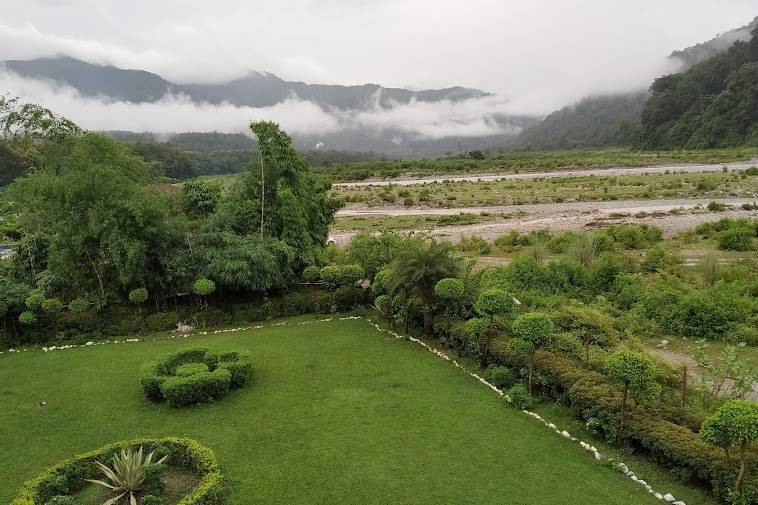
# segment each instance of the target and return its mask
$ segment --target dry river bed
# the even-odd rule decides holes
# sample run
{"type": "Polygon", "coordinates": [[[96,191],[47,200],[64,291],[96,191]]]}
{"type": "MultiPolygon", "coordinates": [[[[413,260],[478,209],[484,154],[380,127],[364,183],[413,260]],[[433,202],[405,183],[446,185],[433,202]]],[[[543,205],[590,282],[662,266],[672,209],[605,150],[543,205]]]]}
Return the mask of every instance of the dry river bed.
{"type": "Polygon", "coordinates": [[[446,176],[403,177],[388,179],[369,179],[361,181],[336,183],[332,187],[339,188],[346,188],[368,186],[378,186],[397,185],[404,186],[428,183],[441,183],[445,181],[458,182],[462,181],[475,182],[483,182],[505,180],[521,180],[578,176],[624,176],[654,174],[663,174],[668,172],[683,173],[715,172],[722,171],[725,167],[730,171],[739,171],[758,166],[758,157],[744,162],[739,162],[715,164],[694,164],[633,167],[614,167],[558,170],[545,172],[501,173],[492,173],[472,174],[457,176],[450,175],[446,176]]]}
{"type": "MultiPolygon", "coordinates": [[[[721,212],[710,212],[704,208],[712,199],[639,200],[537,204],[458,208],[433,208],[390,206],[369,208],[361,204],[349,205],[337,212],[337,217],[370,217],[421,215],[452,215],[464,213],[516,214],[516,217],[482,223],[456,226],[426,227],[418,229],[431,235],[456,241],[465,236],[479,235],[490,241],[512,229],[524,232],[537,229],[545,229],[555,232],[570,230],[583,230],[623,223],[634,224],[650,224],[661,228],[666,236],[670,236],[705,222],[716,221],[722,218],[758,218],[758,211],[738,208],[745,203],[754,203],[754,199],[727,198],[714,201],[734,206],[732,210],[721,212]],[[678,208],[680,212],[670,213],[678,208]]],[[[333,229],[330,237],[338,244],[346,244],[358,231],[333,229]]]]}

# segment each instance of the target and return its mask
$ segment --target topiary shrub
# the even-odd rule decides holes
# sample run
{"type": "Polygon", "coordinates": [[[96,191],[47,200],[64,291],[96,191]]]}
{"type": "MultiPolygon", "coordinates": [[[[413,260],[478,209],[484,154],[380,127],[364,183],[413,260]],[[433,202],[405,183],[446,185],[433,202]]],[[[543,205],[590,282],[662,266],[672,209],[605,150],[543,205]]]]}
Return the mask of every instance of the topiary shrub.
{"type": "Polygon", "coordinates": [[[157,402],[165,400],[172,407],[180,407],[213,401],[222,398],[230,389],[239,388],[247,382],[252,370],[250,354],[242,352],[209,351],[203,348],[193,348],[169,355],[158,361],[146,363],[142,366],[139,376],[145,395],[149,400],[157,402]]]}
{"type": "Polygon", "coordinates": [[[320,268],[314,265],[310,265],[305,268],[302,273],[303,280],[308,283],[314,283],[320,280],[321,275],[320,272],[320,268]]]}
{"type": "Polygon", "coordinates": [[[320,274],[321,279],[330,285],[334,286],[339,284],[340,280],[341,272],[341,267],[334,265],[330,265],[322,268],[320,274]]]}
{"type": "MultiPolygon", "coordinates": [[[[160,456],[169,455],[167,462],[171,467],[192,471],[200,475],[200,482],[180,500],[177,505],[220,505],[223,500],[223,479],[217,459],[213,451],[193,440],[185,438],[168,437],[159,439],[138,439],[118,442],[69,458],[50,468],[38,476],[24,483],[17,497],[12,500],[11,505],[35,505],[46,504],[67,505],[71,503],[64,494],[76,493],[86,485],[85,479],[100,479],[100,471],[94,461],[109,461],[113,455],[122,450],[144,448],[148,452],[153,451],[160,456]]],[[[143,505],[147,504],[144,496],[142,501],[143,505]]],[[[153,501],[148,503],[161,503],[153,501]]]]}

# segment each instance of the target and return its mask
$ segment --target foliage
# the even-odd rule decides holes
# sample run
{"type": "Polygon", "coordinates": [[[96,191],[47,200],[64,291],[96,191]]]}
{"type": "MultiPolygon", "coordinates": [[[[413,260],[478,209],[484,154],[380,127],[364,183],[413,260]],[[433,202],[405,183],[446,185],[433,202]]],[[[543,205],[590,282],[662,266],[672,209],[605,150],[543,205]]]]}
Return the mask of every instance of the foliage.
{"type": "Polygon", "coordinates": [[[193,290],[197,295],[202,296],[206,296],[215,292],[216,288],[215,283],[208,279],[198,279],[193,286],[193,290]]]}
{"type": "Polygon", "coordinates": [[[122,451],[132,450],[137,447],[145,447],[156,453],[165,451],[170,464],[197,472],[201,475],[201,480],[194,489],[180,501],[178,505],[220,505],[223,494],[223,481],[219,465],[214,452],[191,439],[168,437],[159,439],[138,439],[119,442],[104,446],[98,449],[69,458],[50,468],[38,476],[24,483],[17,497],[13,499],[12,505],[33,505],[46,502],[55,496],[59,486],[51,486],[53,482],[59,481],[72,491],[78,490],[76,486],[81,486],[84,478],[96,476],[96,460],[117,456],[122,451]]]}
{"type": "Polygon", "coordinates": [[[68,308],[71,312],[79,314],[83,313],[89,307],[89,303],[86,298],[79,297],[69,302],[68,308]]]}
{"type": "Polygon", "coordinates": [[[350,260],[362,266],[368,277],[373,277],[379,271],[391,263],[400,253],[404,248],[409,239],[395,233],[384,232],[377,235],[366,233],[362,233],[353,237],[347,247],[347,252],[350,260]]]}
{"type": "Polygon", "coordinates": [[[623,395],[620,406],[620,417],[616,439],[617,446],[623,436],[624,423],[626,416],[626,403],[629,395],[638,402],[656,395],[660,389],[659,385],[654,382],[655,374],[655,369],[651,360],[646,354],[626,351],[616,351],[609,356],[606,361],[606,374],[611,381],[623,386],[623,395]]]}
{"type": "Polygon", "coordinates": [[[639,142],[642,147],[649,149],[695,148],[732,146],[755,143],[758,105],[755,98],[758,79],[758,28],[754,28],[750,42],[737,41],[726,51],[696,65],[682,73],[669,75],[656,79],[651,86],[652,95],[646,104],[642,114],[642,129],[639,142]]]}
{"type": "Polygon", "coordinates": [[[250,356],[246,353],[209,351],[202,348],[196,348],[169,355],[155,362],[146,363],[141,367],[139,375],[143,390],[147,398],[157,402],[166,400],[170,406],[177,408],[220,399],[231,389],[238,388],[246,384],[252,369],[250,356]]]}
{"type": "Polygon", "coordinates": [[[181,201],[182,207],[185,213],[193,217],[199,217],[208,216],[215,211],[221,199],[222,189],[219,185],[202,180],[194,180],[186,182],[182,187],[181,196],[181,201]]]}
{"type": "Polygon", "coordinates": [[[129,296],[128,297],[130,302],[134,304],[140,304],[145,303],[148,299],[148,293],[147,289],[143,288],[138,288],[129,292],[129,296]]]}
{"type": "Polygon", "coordinates": [[[735,226],[722,231],[717,234],[718,248],[722,250],[743,251],[750,251],[754,249],[753,242],[756,235],[756,231],[750,227],[742,226],[739,227],[735,226]]]}
{"type": "Polygon", "coordinates": [[[360,265],[356,264],[343,265],[339,274],[339,280],[340,284],[345,286],[352,285],[365,278],[365,271],[360,265]]]}
{"type": "Polygon", "coordinates": [[[330,265],[323,267],[320,271],[320,275],[321,279],[328,283],[329,285],[334,286],[338,285],[340,283],[341,271],[341,267],[334,265],[330,265]]]}
{"type": "Polygon", "coordinates": [[[746,345],[743,341],[735,345],[731,344],[724,347],[717,356],[707,352],[709,345],[703,338],[696,342],[696,348],[692,356],[697,366],[697,386],[704,394],[709,407],[723,397],[735,399],[744,399],[751,392],[758,379],[758,372],[751,363],[741,356],[746,345]]]}
{"type": "Polygon", "coordinates": [[[309,265],[303,269],[302,276],[304,281],[308,283],[314,283],[320,280],[321,276],[321,269],[314,265],[309,265]]]}
{"type": "Polygon", "coordinates": [[[500,389],[510,389],[516,382],[516,378],[513,372],[508,368],[504,366],[494,364],[490,364],[486,369],[483,377],[486,381],[500,389]]]}
{"type": "Polygon", "coordinates": [[[521,384],[517,384],[508,389],[505,393],[511,400],[512,405],[519,410],[527,410],[533,408],[534,404],[534,399],[525,387],[521,384]]]}
{"type": "Polygon", "coordinates": [[[37,321],[37,315],[30,311],[23,311],[19,316],[19,322],[24,325],[34,325],[37,321]]]}
{"type": "MultiPolygon", "coordinates": [[[[102,486],[115,496],[106,501],[103,505],[110,505],[122,501],[131,505],[137,505],[137,492],[143,489],[145,478],[145,468],[151,464],[154,454],[150,451],[143,459],[143,448],[141,445],[136,453],[132,448],[122,449],[120,454],[115,454],[112,458],[111,468],[99,461],[94,462],[109,481],[107,482],[101,480],[85,479],[87,481],[102,486]]],[[[156,461],[155,465],[160,465],[169,457],[167,455],[156,461]]]]}

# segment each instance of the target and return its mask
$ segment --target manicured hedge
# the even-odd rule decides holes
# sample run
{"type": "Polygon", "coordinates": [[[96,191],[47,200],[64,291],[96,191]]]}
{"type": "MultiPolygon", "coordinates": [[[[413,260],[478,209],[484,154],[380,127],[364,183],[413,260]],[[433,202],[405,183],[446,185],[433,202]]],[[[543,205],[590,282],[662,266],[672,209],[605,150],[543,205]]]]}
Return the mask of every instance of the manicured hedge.
{"type": "Polygon", "coordinates": [[[24,483],[17,497],[12,501],[10,505],[43,505],[55,496],[75,493],[86,484],[83,479],[88,478],[100,478],[100,471],[95,464],[96,460],[105,462],[110,460],[115,454],[123,449],[142,447],[149,451],[154,451],[158,454],[169,455],[167,462],[170,466],[196,471],[202,476],[199,484],[179,501],[177,505],[217,505],[223,502],[223,479],[217,459],[213,451],[191,439],[168,437],[157,439],[137,439],[113,443],[92,451],[69,458],[50,468],[38,476],[24,483]]]}
{"type": "MultiPolygon", "coordinates": [[[[702,421],[698,416],[684,413],[677,413],[676,409],[659,408],[646,405],[636,405],[630,400],[632,410],[624,437],[629,444],[648,453],[660,464],[671,469],[683,479],[701,483],[711,487],[716,495],[726,500],[738,472],[736,462],[728,462],[722,451],[702,441],[693,429],[698,429],[702,421]]],[[[586,421],[592,419],[594,427],[599,427],[608,438],[615,438],[622,393],[615,385],[609,383],[602,374],[584,368],[575,360],[540,350],[535,356],[535,371],[543,380],[543,391],[553,398],[568,405],[579,418],[586,421]]],[[[747,503],[758,503],[758,458],[755,453],[747,454],[747,469],[741,492],[747,503]]],[[[522,359],[508,350],[504,345],[495,349],[494,356],[496,361],[513,369],[523,368],[522,359]]]]}
{"type": "Polygon", "coordinates": [[[209,351],[203,348],[193,348],[169,355],[158,361],[146,363],[142,366],[139,376],[146,398],[157,402],[166,400],[171,407],[180,407],[217,400],[224,396],[231,389],[242,387],[248,381],[252,368],[250,354],[243,352],[229,352],[209,351]]]}

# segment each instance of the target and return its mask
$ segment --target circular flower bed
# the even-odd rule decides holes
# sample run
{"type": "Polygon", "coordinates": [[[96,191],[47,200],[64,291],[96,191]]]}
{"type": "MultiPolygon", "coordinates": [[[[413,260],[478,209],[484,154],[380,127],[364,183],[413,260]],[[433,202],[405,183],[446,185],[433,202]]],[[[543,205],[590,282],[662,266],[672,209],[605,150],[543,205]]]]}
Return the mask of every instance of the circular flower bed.
{"type": "Polygon", "coordinates": [[[185,469],[197,473],[200,477],[199,483],[179,501],[177,505],[215,505],[222,502],[223,492],[222,476],[214,451],[191,439],[168,437],[157,439],[137,439],[113,443],[92,451],[69,458],[50,468],[40,475],[24,483],[18,496],[12,501],[10,505],[43,505],[57,496],[69,496],[89,485],[85,479],[100,479],[102,474],[96,463],[110,461],[113,456],[123,450],[142,448],[146,451],[168,456],[167,462],[171,467],[185,469]]]}
{"type": "Polygon", "coordinates": [[[202,348],[193,348],[169,355],[160,360],[147,363],[140,369],[140,380],[145,394],[150,400],[158,402],[166,400],[171,407],[181,407],[216,400],[226,395],[229,390],[243,386],[248,380],[252,367],[250,355],[244,352],[228,352],[212,351],[202,348]]]}

